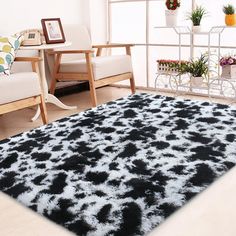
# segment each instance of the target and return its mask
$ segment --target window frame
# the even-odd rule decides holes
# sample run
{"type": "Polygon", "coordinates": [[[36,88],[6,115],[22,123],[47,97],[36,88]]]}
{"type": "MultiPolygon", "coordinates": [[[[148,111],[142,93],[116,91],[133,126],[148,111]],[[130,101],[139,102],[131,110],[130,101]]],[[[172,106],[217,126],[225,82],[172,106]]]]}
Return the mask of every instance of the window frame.
{"type": "MultiPolygon", "coordinates": [[[[145,4],[146,10],[146,14],[145,21],[146,19],[145,29],[146,33],[145,38],[145,42],[143,43],[135,44],[135,46],[141,46],[145,47],[146,51],[146,66],[145,64],[146,70],[146,88],[152,89],[153,87],[150,86],[151,82],[150,80],[151,78],[149,70],[149,65],[150,61],[149,59],[150,51],[150,47],[171,47],[178,48],[179,44],[178,43],[174,44],[166,44],[154,43],[150,43],[150,39],[149,34],[150,36],[149,27],[149,16],[150,18],[149,11],[149,6],[150,2],[155,2],[159,1],[160,2],[164,2],[164,0],[107,0],[107,7],[108,7],[107,11],[108,15],[107,30],[107,34],[108,38],[107,39],[108,43],[116,43],[111,41],[112,35],[112,28],[113,26],[111,25],[112,19],[112,12],[111,8],[112,4],[122,3],[133,2],[143,2],[147,4],[145,4]]],[[[206,48],[207,50],[208,46],[206,45],[202,45],[196,44],[195,43],[194,48],[206,48]]],[[[191,10],[194,9],[197,4],[197,0],[191,0],[192,2],[191,6],[191,10]]],[[[235,48],[233,46],[221,45],[223,49],[231,49],[235,48]]],[[[186,44],[181,46],[184,48],[191,48],[191,44],[186,44]]],[[[194,41],[194,36],[193,34],[192,41],[193,43],[194,41]]]]}

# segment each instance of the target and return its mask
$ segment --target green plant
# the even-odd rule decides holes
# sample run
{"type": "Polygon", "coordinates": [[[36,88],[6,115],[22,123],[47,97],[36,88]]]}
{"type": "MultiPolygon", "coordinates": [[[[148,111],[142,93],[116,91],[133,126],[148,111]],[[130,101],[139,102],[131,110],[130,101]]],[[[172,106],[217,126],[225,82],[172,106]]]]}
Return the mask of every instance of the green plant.
{"type": "Polygon", "coordinates": [[[223,12],[227,15],[231,15],[235,14],[235,9],[233,5],[229,4],[224,6],[223,7],[223,12]]]}
{"type": "Polygon", "coordinates": [[[202,6],[198,6],[190,13],[188,13],[187,18],[189,20],[191,20],[194,26],[199,26],[203,17],[207,16],[208,13],[207,12],[202,6]]]}
{"type": "Polygon", "coordinates": [[[202,55],[196,60],[192,60],[188,63],[177,65],[176,64],[175,68],[179,73],[179,75],[189,73],[194,77],[203,77],[207,76],[208,70],[208,58],[206,55],[202,55]]]}

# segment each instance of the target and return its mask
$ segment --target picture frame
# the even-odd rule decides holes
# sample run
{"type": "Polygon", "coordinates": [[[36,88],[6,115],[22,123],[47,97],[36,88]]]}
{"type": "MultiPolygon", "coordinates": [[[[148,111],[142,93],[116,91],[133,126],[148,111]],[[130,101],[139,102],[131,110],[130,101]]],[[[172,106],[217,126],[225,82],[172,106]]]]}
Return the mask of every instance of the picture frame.
{"type": "Polygon", "coordinates": [[[65,37],[62,25],[60,18],[48,18],[46,19],[42,19],[41,22],[43,30],[43,31],[45,38],[47,44],[64,43],[65,41],[65,37]]]}

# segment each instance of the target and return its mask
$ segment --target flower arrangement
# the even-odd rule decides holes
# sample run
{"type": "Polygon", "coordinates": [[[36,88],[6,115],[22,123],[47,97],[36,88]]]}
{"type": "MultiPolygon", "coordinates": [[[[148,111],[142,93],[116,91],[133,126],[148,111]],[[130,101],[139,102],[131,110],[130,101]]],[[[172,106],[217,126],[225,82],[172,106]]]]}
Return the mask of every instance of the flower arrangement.
{"type": "Polygon", "coordinates": [[[180,8],[180,0],[166,0],[166,3],[165,3],[168,10],[176,10],[179,6],[180,8]]]}
{"type": "Polygon", "coordinates": [[[232,65],[236,65],[236,56],[224,56],[226,57],[222,57],[220,60],[220,66],[221,66],[224,67],[222,66],[232,65]]]}
{"type": "Polygon", "coordinates": [[[173,60],[159,59],[161,60],[157,60],[158,66],[158,70],[161,71],[166,71],[177,72],[176,68],[178,68],[180,66],[186,65],[190,62],[182,60],[173,60]]]}
{"type": "Polygon", "coordinates": [[[159,63],[157,64],[169,66],[173,66],[181,64],[187,64],[188,62],[189,61],[180,60],[182,61],[176,60],[171,60],[161,59],[156,61],[159,63]]]}
{"type": "Polygon", "coordinates": [[[175,65],[175,69],[179,72],[179,76],[180,75],[187,73],[191,74],[194,77],[203,77],[207,75],[208,71],[208,58],[206,55],[202,54],[198,59],[194,60],[193,59],[189,62],[188,63],[180,64],[175,65]]]}

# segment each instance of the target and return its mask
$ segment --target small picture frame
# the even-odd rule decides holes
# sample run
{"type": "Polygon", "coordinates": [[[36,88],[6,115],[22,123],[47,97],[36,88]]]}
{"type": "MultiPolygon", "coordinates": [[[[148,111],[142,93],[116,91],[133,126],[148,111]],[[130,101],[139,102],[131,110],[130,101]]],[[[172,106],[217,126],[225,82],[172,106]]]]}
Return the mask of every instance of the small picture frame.
{"type": "Polygon", "coordinates": [[[50,18],[46,19],[42,19],[41,21],[44,34],[45,38],[47,44],[62,43],[66,42],[65,41],[65,37],[62,26],[60,18],[50,18]]]}

